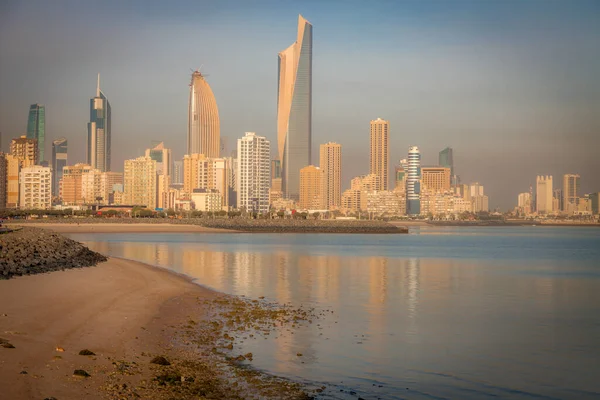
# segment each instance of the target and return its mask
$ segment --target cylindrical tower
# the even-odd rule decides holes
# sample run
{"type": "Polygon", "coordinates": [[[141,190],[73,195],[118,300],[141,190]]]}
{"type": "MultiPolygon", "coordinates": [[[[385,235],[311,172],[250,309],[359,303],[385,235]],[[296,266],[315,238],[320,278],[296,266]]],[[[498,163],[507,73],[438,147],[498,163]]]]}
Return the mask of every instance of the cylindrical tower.
{"type": "Polygon", "coordinates": [[[420,215],[420,188],[421,166],[421,155],[417,146],[409,146],[408,161],[408,171],[406,183],[407,185],[407,213],[410,215],[420,215]]]}

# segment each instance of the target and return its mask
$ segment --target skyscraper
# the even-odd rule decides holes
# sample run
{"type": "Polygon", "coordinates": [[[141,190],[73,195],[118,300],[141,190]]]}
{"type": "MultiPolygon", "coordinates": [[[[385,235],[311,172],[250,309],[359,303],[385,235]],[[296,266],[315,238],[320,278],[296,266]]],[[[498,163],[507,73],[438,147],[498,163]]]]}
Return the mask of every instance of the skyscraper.
{"type": "Polygon", "coordinates": [[[571,212],[576,209],[579,195],[580,183],[580,175],[576,174],[565,174],[563,178],[563,193],[562,191],[563,199],[562,203],[563,207],[561,209],[562,211],[571,212]]]}
{"type": "Polygon", "coordinates": [[[196,70],[192,74],[189,97],[188,118],[187,154],[203,154],[209,158],[218,158],[220,153],[220,122],[216,100],[211,88],[200,71],[196,70]]]}
{"type": "Polygon", "coordinates": [[[407,190],[407,213],[410,215],[420,215],[420,183],[421,173],[420,169],[421,159],[421,155],[418,146],[409,146],[408,161],[407,190]]]}
{"type": "Polygon", "coordinates": [[[380,187],[375,190],[388,190],[389,184],[389,121],[382,120],[381,118],[377,118],[377,120],[372,120],[370,123],[370,174],[374,174],[380,176],[380,187]]]}
{"type": "Polygon", "coordinates": [[[341,144],[330,142],[329,143],[320,145],[320,167],[323,172],[323,189],[322,193],[323,207],[329,210],[336,209],[341,206],[341,144]]]}
{"type": "Polygon", "coordinates": [[[109,102],[100,88],[100,76],[98,73],[96,96],[90,100],[90,121],[88,125],[87,158],[87,162],[92,168],[97,169],[103,172],[111,170],[111,107],[109,102]]]}
{"type": "Polygon", "coordinates": [[[63,138],[56,139],[52,143],[52,178],[53,176],[52,185],[52,197],[59,197],[59,183],[62,178],[63,174],[63,169],[67,164],[67,154],[68,144],[67,139],[63,138]]]}
{"type": "Polygon", "coordinates": [[[264,137],[258,136],[253,132],[247,132],[243,138],[238,139],[237,146],[238,161],[237,170],[237,185],[238,207],[243,208],[248,212],[267,213],[269,209],[270,168],[270,142],[264,137]]]}
{"type": "Polygon", "coordinates": [[[450,176],[454,176],[453,154],[453,149],[449,147],[444,148],[441,152],[440,150],[439,157],[439,163],[438,161],[439,166],[450,168],[450,176]]]}
{"type": "Polygon", "coordinates": [[[551,213],[553,210],[553,180],[552,176],[537,176],[536,181],[536,211],[539,213],[551,213]]]}
{"type": "Polygon", "coordinates": [[[36,103],[31,105],[29,111],[27,129],[27,139],[37,139],[39,163],[45,161],[45,106],[36,103]]]}
{"type": "Polygon", "coordinates": [[[145,150],[145,156],[150,158],[156,161],[156,167],[158,175],[171,175],[171,149],[166,149],[163,142],[157,142],[153,143],[153,147],[145,150]]]}
{"type": "Polygon", "coordinates": [[[321,209],[323,205],[322,201],[323,199],[322,195],[323,185],[323,172],[321,168],[312,165],[301,168],[300,175],[300,194],[299,207],[303,209],[316,210],[321,209]]]}
{"type": "Polygon", "coordinates": [[[173,163],[172,178],[172,184],[182,185],[183,183],[183,161],[174,161],[173,163]]]}
{"type": "Polygon", "coordinates": [[[285,197],[298,200],[300,187],[300,169],[312,163],[311,151],[312,131],[312,25],[299,14],[297,40],[292,45],[278,54],[278,81],[277,126],[278,154],[282,169],[282,189],[285,197]]]}

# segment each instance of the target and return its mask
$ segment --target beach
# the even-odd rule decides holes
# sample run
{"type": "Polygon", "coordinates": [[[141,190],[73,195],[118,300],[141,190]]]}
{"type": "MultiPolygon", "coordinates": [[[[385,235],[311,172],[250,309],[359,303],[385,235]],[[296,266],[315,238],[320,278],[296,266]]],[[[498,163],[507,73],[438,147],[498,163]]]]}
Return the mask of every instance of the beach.
{"type": "Polygon", "coordinates": [[[160,353],[165,342],[161,334],[162,327],[180,318],[184,303],[192,298],[212,299],[215,293],[192,283],[187,279],[166,271],[139,263],[114,258],[98,266],[22,277],[0,282],[0,336],[14,345],[14,349],[0,348],[0,385],[5,399],[41,399],[53,397],[60,399],[89,398],[106,398],[106,393],[99,389],[107,383],[107,372],[113,369],[111,360],[140,359],[142,353],[160,353]],[[85,379],[72,377],[72,372],[77,369],[86,370],[92,376],[85,379]],[[95,352],[95,357],[82,356],[78,354],[83,348],[95,352]],[[169,307],[175,303],[182,307],[169,307]]]}

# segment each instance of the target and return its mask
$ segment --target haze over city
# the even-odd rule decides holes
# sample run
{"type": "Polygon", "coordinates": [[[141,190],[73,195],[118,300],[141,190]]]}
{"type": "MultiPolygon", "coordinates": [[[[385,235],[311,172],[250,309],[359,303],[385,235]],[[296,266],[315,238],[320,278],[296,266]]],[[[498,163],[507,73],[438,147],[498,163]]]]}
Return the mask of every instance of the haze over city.
{"type": "Polygon", "coordinates": [[[421,150],[424,165],[437,164],[438,152],[447,146],[453,147],[455,167],[464,182],[478,181],[485,185],[491,208],[512,209],[517,193],[527,191],[537,175],[581,174],[581,193],[595,192],[600,185],[600,161],[595,153],[600,144],[600,4],[592,1],[561,2],[543,1],[515,2],[291,2],[227,2],[177,1],[168,3],[139,1],[91,3],[62,1],[49,3],[8,1],[0,4],[0,130],[3,138],[1,150],[6,150],[10,139],[25,133],[29,105],[37,102],[46,105],[46,154],[52,140],[64,136],[69,140],[69,162],[86,162],[86,125],[89,120],[89,98],[95,94],[97,73],[101,74],[102,89],[112,103],[113,171],[122,171],[123,160],[141,155],[154,139],[164,141],[178,160],[185,154],[189,71],[201,67],[214,92],[219,108],[222,135],[227,155],[245,131],[254,131],[276,144],[277,54],[294,39],[299,12],[313,24],[313,163],[321,143],[335,141],[343,145],[343,188],[347,188],[351,177],[369,172],[369,121],[380,117],[390,121],[390,170],[416,144],[421,150]]]}

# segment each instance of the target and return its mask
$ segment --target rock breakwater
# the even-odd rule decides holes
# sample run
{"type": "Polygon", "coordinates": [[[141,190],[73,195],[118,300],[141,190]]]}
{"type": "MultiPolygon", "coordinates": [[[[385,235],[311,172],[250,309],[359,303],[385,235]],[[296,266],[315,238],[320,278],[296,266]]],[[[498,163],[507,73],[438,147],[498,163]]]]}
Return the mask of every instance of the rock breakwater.
{"type": "Polygon", "coordinates": [[[247,232],[278,233],[375,233],[379,234],[384,233],[388,234],[397,233],[408,233],[408,229],[402,227],[398,227],[383,221],[361,220],[320,220],[286,219],[237,219],[202,219],[202,226],[211,228],[226,229],[247,232]]]}
{"type": "Polygon", "coordinates": [[[7,233],[0,234],[0,279],[7,279],[16,276],[42,273],[73,268],[93,266],[108,259],[104,256],[90,250],[81,244],[58,234],[41,229],[29,227],[7,233]]]}

